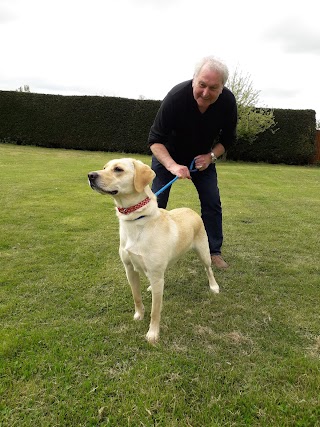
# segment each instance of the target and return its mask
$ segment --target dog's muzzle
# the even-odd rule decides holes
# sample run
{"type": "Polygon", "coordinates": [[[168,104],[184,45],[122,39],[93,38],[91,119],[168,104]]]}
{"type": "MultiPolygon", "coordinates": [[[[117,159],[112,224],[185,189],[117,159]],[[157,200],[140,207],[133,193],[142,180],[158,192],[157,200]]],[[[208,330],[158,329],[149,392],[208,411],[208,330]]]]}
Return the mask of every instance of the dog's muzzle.
{"type": "Polygon", "coordinates": [[[99,176],[100,175],[96,172],[90,172],[88,175],[89,184],[92,189],[104,194],[116,195],[118,192],[118,190],[114,190],[108,191],[103,189],[97,184],[97,180],[99,176]]]}

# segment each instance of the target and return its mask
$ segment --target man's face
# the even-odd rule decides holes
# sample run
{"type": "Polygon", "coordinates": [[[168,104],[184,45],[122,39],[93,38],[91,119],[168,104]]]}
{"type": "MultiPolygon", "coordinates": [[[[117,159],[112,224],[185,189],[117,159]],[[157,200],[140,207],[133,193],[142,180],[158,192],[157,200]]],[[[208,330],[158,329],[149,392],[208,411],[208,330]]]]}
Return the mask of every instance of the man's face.
{"type": "Polygon", "coordinates": [[[193,82],[193,95],[199,107],[200,111],[206,111],[207,108],[217,100],[223,89],[222,77],[220,73],[217,71],[210,70],[208,66],[204,65],[198,75],[199,76],[194,77],[193,82]]]}

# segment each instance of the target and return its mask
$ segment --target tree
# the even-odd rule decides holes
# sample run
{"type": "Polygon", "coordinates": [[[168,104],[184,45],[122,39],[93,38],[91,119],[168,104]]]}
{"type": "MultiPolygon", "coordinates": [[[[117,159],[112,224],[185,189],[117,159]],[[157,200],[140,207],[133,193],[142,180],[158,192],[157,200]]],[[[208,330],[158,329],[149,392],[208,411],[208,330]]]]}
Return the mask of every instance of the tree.
{"type": "Polygon", "coordinates": [[[30,89],[29,85],[23,85],[25,86],[21,86],[15,91],[19,92],[23,92],[30,93],[30,89]]]}
{"type": "Polygon", "coordinates": [[[256,139],[258,134],[268,129],[276,133],[275,125],[276,127],[273,110],[268,108],[260,108],[256,107],[259,102],[259,97],[260,91],[254,90],[250,75],[243,75],[236,69],[234,73],[229,77],[228,86],[235,96],[238,107],[238,119],[237,134],[239,139],[243,138],[252,143],[256,139]]]}

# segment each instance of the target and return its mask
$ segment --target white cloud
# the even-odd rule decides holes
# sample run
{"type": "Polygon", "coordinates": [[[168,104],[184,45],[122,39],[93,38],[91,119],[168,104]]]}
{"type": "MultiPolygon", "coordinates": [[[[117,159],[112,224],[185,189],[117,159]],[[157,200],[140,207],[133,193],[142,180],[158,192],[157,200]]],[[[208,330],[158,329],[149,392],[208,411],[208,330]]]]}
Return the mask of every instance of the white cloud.
{"type": "MultiPolygon", "coordinates": [[[[314,54],[320,57],[320,26],[314,20],[311,15],[308,21],[302,21],[297,17],[286,19],[268,29],[265,33],[266,38],[275,43],[279,43],[284,52],[302,54],[314,54]]],[[[316,20],[318,21],[318,16],[316,16],[316,20]]]]}
{"type": "Polygon", "coordinates": [[[319,30],[317,15],[313,13],[314,1],[305,0],[303,6],[294,4],[287,5],[275,0],[263,3],[252,0],[230,1],[226,4],[209,0],[45,0],[0,0],[1,19],[0,24],[0,37],[7,42],[2,44],[0,78],[0,90],[13,90],[27,83],[32,91],[49,93],[103,95],[136,98],[142,95],[151,99],[162,99],[173,85],[192,77],[195,63],[204,55],[214,54],[225,60],[231,71],[237,68],[251,75],[255,89],[261,90],[262,103],[275,108],[309,108],[317,110],[320,116],[320,90],[317,77],[320,73],[319,30]]]}

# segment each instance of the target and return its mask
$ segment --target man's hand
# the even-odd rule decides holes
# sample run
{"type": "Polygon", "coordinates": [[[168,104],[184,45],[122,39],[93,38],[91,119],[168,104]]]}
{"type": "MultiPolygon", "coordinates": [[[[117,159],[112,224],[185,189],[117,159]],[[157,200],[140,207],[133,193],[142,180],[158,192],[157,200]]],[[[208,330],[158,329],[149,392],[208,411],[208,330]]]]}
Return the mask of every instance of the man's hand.
{"type": "Polygon", "coordinates": [[[204,171],[211,163],[211,157],[210,153],[205,154],[199,155],[195,157],[195,167],[200,171],[204,171]]]}
{"type": "MultiPolygon", "coordinates": [[[[195,167],[200,171],[202,171],[206,169],[211,163],[211,152],[210,152],[206,154],[202,154],[195,157],[195,167]]],[[[220,142],[213,147],[213,151],[216,157],[218,158],[224,154],[226,149],[224,147],[220,142]]]]}
{"type": "Polygon", "coordinates": [[[176,162],[169,167],[168,168],[168,169],[172,174],[177,176],[180,179],[191,179],[190,172],[187,166],[177,164],[176,162]]]}
{"type": "Polygon", "coordinates": [[[159,143],[153,143],[150,148],[153,154],[162,165],[169,171],[174,175],[181,179],[188,178],[186,179],[191,179],[189,170],[187,166],[177,164],[172,158],[164,145],[159,143]]]}

